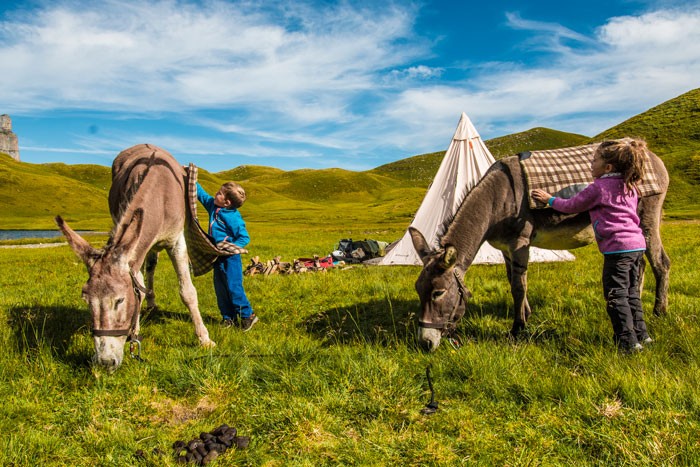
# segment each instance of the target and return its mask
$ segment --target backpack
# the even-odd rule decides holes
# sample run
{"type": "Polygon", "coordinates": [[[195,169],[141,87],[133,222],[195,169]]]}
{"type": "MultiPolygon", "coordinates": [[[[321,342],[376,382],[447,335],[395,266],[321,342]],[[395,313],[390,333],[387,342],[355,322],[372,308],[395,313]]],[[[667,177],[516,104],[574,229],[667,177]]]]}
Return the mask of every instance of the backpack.
{"type": "Polygon", "coordinates": [[[384,255],[384,251],[385,243],[370,239],[365,239],[361,241],[354,241],[351,239],[341,239],[335,252],[342,253],[342,256],[338,254],[334,254],[333,257],[337,260],[342,260],[348,262],[359,262],[384,255]]]}
{"type": "Polygon", "coordinates": [[[358,242],[353,242],[354,249],[360,248],[364,251],[366,258],[364,259],[369,259],[378,257],[380,249],[377,240],[366,239],[358,242]]]}

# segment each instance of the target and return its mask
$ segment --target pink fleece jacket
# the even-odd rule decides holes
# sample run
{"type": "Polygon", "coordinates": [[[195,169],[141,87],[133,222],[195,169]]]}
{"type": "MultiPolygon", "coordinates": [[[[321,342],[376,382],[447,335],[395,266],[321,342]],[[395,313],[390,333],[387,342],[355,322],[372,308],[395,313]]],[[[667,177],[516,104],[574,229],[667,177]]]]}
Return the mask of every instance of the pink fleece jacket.
{"type": "Polygon", "coordinates": [[[639,218],[637,214],[638,198],[636,190],[628,190],[625,186],[624,179],[619,175],[609,175],[594,179],[593,183],[570,199],[552,197],[547,203],[559,212],[570,213],[589,212],[599,249],[604,254],[646,250],[646,242],[642,231],[639,225],[639,218]]]}

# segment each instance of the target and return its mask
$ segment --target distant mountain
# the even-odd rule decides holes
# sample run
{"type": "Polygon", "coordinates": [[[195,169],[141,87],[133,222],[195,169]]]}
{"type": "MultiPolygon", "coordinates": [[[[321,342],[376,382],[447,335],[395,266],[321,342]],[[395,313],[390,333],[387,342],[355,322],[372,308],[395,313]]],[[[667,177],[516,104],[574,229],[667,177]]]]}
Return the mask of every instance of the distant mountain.
{"type": "MultiPolygon", "coordinates": [[[[250,197],[244,208],[247,221],[257,222],[370,223],[376,224],[396,222],[401,225],[409,223],[434,177],[444,155],[444,151],[410,157],[362,172],[337,169],[284,171],[276,168],[248,165],[217,173],[199,169],[199,179],[205,189],[213,193],[226,180],[238,180],[250,197]]],[[[648,110],[592,138],[545,128],[538,128],[485,141],[496,159],[526,150],[549,149],[579,145],[608,138],[635,136],[645,138],[651,148],[664,160],[671,176],[671,185],[665,207],[666,216],[700,218],[700,112],[700,89],[696,89],[648,110]]],[[[96,165],[34,164],[15,161],[9,156],[0,154],[0,227],[5,228],[54,228],[53,216],[61,213],[75,228],[107,230],[111,225],[107,204],[107,195],[111,180],[110,168],[96,165]]]]}

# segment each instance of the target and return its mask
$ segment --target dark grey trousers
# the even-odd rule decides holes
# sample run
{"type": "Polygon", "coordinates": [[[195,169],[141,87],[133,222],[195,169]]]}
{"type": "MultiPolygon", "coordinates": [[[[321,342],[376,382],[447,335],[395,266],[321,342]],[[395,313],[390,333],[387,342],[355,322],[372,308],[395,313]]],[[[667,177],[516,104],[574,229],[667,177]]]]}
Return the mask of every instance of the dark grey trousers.
{"type": "Polygon", "coordinates": [[[617,345],[623,348],[629,348],[649,337],[643,313],[640,292],[640,264],[644,251],[604,255],[603,276],[603,283],[604,295],[607,302],[607,311],[613,327],[614,339],[617,345]]]}

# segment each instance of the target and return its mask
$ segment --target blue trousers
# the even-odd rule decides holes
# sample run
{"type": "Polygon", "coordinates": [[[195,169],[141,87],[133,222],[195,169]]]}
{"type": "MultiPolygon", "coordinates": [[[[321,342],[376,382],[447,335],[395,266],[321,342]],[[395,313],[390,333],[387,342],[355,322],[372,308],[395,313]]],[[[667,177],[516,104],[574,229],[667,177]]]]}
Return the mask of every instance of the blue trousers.
{"type": "Polygon", "coordinates": [[[232,255],[230,256],[222,256],[218,258],[214,265],[213,272],[213,281],[219,309],[223,318],[235,320],[240,316],[242,318],[248,318],[254,313],[243,288],[243,273],[241,255],[232,255]]]}

